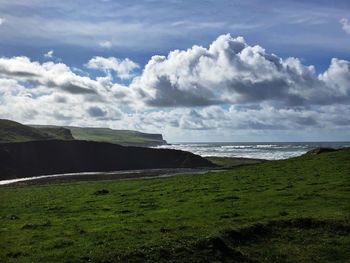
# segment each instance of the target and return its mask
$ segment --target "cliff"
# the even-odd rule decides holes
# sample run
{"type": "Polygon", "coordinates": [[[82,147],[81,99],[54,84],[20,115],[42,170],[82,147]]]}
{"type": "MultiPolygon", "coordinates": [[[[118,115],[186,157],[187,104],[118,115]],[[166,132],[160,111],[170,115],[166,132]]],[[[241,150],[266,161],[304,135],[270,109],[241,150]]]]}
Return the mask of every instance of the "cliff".
{"type": "Polygon", "coordinates": [[[214,165],[209,161],[201,157],[188,152],[166,149],[157,149],[138,147],[127,147],[115,144],[87,141],[72,141],[50,140],[48,141],[35,141],[19,143],[8,143],[0,144],[0,179],[2,180],[52,174],[82,172],[127,170],[142,169],[171,168],[184,168],[213,167],[214,165]]]}

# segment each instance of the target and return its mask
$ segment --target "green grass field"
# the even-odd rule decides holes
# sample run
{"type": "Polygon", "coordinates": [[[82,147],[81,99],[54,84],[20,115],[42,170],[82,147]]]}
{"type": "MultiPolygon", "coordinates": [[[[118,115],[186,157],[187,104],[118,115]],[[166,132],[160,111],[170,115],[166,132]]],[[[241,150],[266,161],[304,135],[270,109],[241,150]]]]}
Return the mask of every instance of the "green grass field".
{"type": "Polygon", "coordinates": [[[162,179],[119,181],[107,181],[16,187],[0,187],[0,262],[206,262],[350,262],[350,149],[316,155],[308,155],[287,160],[273,161],[224,172],[201,175],[183,175],[162,179]]]}

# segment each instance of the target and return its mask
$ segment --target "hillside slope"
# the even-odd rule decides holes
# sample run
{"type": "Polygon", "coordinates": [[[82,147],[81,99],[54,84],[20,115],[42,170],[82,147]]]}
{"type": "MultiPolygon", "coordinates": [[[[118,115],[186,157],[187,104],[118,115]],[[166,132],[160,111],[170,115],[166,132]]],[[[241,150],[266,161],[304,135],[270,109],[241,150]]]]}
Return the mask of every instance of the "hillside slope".
{"type": "Polygon", "coordinates": [[[47,141],[36,141],[20,143],[12,143],[0,144],[0,179],[9,179],[61,173],[86,172],[126,170],[160,168],[183,168],[206,167],[214,166],[211,162],[201,157],[188,152],[165,149],[155,149],[140,147],[126,147],[114,144],[108,143],[75,140],[71,141],[66,141],[51,140],[47,141]]]}
{"type": "Polygon", "coordinates": [[[41,140],[61,139],[66,140],[72,140],[73,138],[69,130],[63,128],[59,128],[45,129],[41,130],[10,120],[0,119],[0,143],[32,141],[41,140]]]}

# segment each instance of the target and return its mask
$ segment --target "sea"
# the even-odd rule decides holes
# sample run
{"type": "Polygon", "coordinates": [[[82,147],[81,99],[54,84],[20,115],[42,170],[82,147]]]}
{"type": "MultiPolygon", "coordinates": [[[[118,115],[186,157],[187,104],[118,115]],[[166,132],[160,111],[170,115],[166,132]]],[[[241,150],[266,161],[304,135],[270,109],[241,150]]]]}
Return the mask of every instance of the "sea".
{"type": "Polygon", "coordinates": [[[256,142],[252,143],[252,142],[229,143],[225,142],[226,143],[176,143],[154,147],[157,148],[164,148],[188,151],[203,157],[213,156],[222,157],[237,157],[261,159],[272,160],[285,159],[299,156],[313,149],[320,147],[334,148],[337,149],[345,147],[350,147],[350,142],[256,142]]]}

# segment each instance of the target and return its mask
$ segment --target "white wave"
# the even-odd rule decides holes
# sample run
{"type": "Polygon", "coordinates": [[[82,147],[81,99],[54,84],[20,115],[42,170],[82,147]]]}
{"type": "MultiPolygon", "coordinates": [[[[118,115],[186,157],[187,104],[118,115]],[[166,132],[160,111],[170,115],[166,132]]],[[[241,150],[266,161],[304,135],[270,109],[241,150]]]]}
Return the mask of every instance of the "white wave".
{"type": "Polygon", "coordinates": [[[164,145],[155,148],[166,148],[187,151],[205,157],[211,156],[226,157],[234,157],[253,158],[273,160],[289,158],[299,156],[316,147],[331,147],[336,148],[350,146],[350,142],[346,142],[342,143],[265,143],[255,143],[257,144],[249,143],[231,143],[212,143],[214,144],[206,143],[185,143],[169,145],[164,145]]]}
{"type": "Polygon", "coordinates": [[[254,146],[257,148],[271,148],[278,147],[278,145],[272,144],[261,144],[254,146]]]}
{"type": "Polygon", "coordinates": [[[175,144],[171,145],[164,145],[156,147],[157,148],[166,149],[164,148],[188,151],[203,157],[215,156],[220,157],[239,157],[246,158],[267,159],[269,160],[284,159],[301,155],[307,152],[308,148],[307,146],[303,145],[300,148],[300,145],[280,144],[245,144],[241,145],[235,144],[230,145],[208,144],[175,144]]]}
{"type": "Polygon", "coordinates": [[[239,149],[252,148],[256,146],[248,145],[223,145],[225,146],[220,146],[221,148],[226,149],[239,149]]]}

